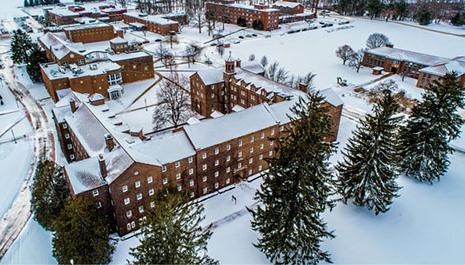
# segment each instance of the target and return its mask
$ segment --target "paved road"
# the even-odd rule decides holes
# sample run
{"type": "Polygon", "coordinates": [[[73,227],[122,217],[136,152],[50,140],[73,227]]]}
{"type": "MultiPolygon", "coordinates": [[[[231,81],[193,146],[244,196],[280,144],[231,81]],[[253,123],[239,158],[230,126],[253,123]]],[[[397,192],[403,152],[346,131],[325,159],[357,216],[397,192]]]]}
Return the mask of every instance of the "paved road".
{"type": "Polygon", "coordinates": [[[41,159],[55,159],[55,150],[52,126],[49,122],[46,114],[43,108],[22,84],[16,81],[13,71],[10,67],[12,63],[5,54],[1,56],[7,69],[4,73],[4,78],[8,86],[12,92],[20,101],[26,111],[26,115],[32,126],[34,131],[34,145],[35,161],[33,161],[20,191],[9,209],[0,219],[0,260],[22,231],[31,216],[31,207],[30,203],[31,195],[30,189],[36,170],[37,162],[41,159]]]}

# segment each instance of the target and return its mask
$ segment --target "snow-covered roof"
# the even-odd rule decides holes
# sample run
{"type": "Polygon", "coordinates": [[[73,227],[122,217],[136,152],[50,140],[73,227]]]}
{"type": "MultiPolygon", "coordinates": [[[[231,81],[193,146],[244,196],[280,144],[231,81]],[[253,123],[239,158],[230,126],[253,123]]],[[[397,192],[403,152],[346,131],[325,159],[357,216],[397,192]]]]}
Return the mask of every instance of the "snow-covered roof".
{"type": "Polygon", "coordinates": [[[151,57],[151,55],[145,52],[140,51],[140,52],[121,53],[115,54],[111,54],[107,57],[113,62],[129,60],[138,58],[147,57],[151,57]]]}
{"type": "Polygon", "coordinates": [[[162,15],[150,15],[142,14],[136,11],[130,11],[125,14],[125,15],[139,19],[156,24],[163,25],[168,25],[179,24],[177,23],[179,22],[164,18],[164,16],[162,15]]]}
{"type": "Polygon", "coordinates": [[[243,9],[253,10],[257,12],[279,12],[279,10],[274,8],[269,8],[261,9],[254,7],[256,6],[240,3],[234,3],[232,4],[228,4],[228,6],[236,8],[243,9]]]}
{"type": "Polygon", "coordinates": [[[223,75],[223,68],[217,68],[213,69],[209,69],[200,71],[197,72],[199,76],[205,85],[210,85],[224,82],[223,75]]]}
{"type": "Polygon", "coordinates": [[[197,150],[202,149],[226,142],[236,138],[256,132],[275,125],[277,121],[274,117],[268,104],[264,103],[256,106],[251,107],[245,110],[228,114],[218,118],[204,120],[199,123],[184,126],[184,129],[191,142],[197,150]]]}
{"type": "Polygon", "coordinates": [[[82,104],[74,113],[64,118],[71,130],[76,136],[79,140],[83,147],[90,157],[97,156],[104,151],[106,146],[104,138],[105,134],[109,133],[96,118],[87,107],[87,106],[82,104]]]}
{"type": "Polygon", "coordinates": [[[68,31],[83,30],[87,29],[91,29],[109,27],[113,28],[112,26],[106,23],[100,22],[95,22],[93,23],[81,24],[71,25],[63,27],[63,30],[68,31]]]}
{"type": "Polygon", "coordinates": [[[126,149],[127,151],[133,159],[139,162],[152,165],[161,165],[174,162],[195,155],[195,151],[189,141],[184,131],[173,132],[173,130],[165,133],[153,136],[152,139],[131,145],[126,149]]]}
{"type": "Polygon", "coordinates": [[[104,74],[111,71],[116,71],[121,69],[121,66],[113,62],[109,61],[103,61],[80,66],[72,64],[67,67],[61,66],[57,64],[42,64],[41,67],[49,79],[52,80],[67,78],[71,79],[86,76],[94,76],[104,74]]]}
{"type": "Polygon", "coordinates": [[[66,7],[62,8],[56,8],[50,9],[47,11],[56,15],[65,17],[66,16],[79,16],[79,14],[71,11],[67,8],[66,7]]]}
{"type": "Polygon", "coordinates": [[[411,62],[414,63],[429,66],[446,63],[450,61],[450,59],[437,56],[420,53],[401,49],[396,48],[384,47],[381,47],[365,51],[368,52],[367,53],[384,57],[395,60],[411,62]]]}
{"type": "Polygon", "coordinates": [[[66,172],[72,188],[75,194],[77,194],[95,189],[99,187],[103,186],[112,182],[131,166],[134,162],[121,147],[117,147],[111,152],[103,154],[107,169],[107,175],[104,179],[101,174],[98,158],[97,156],[71,163],[65,167],[66,172]]]}
{"type": "Polygon", "coordinates": [[[120,37],[117,37],[115,38],[111,40],[110,39],[110,43],[115,44],[119,44],[128,43],[128,40],[125,39],[120,37]]]}
{"type": "Polygon", "coordinates": [[[255,74],[263,74],[265,71],[265,69],[262,64],[258,63],[255,63],[251,62],[253,63],[248,63],[241,66],[242,68],[242,69],[246,70],[255,74]]]}
{"type": "Polygon", "coordinates": [[[294,8],[300,5],[303,5],[301,4],[296,2],[282,1],[278,1],[274,3],[273,2],[273,6],[288,8],[294,8]]]}
{"type": "Polygon", "coordinates": [[[256,91],[265,90],[267,94],[272,93],[277,94],[281,96],[302,96],[306,94],[301,91],[279,83],[271,80],[263,76],[254,73],[244,69],[245,68],[236,68],[236,72],[235,77],[237,81],[243,81],[247,84],[247,88],[250,88],[253,84],[258,90],[256,91]]]}
{"type": "Polygon", "coordinates": [[[318,91],[325,97],[325,101],[336,107],[344,104],[340,97],[336,94],[334,90],[330,88],[328,88],[326,89],[318,91]]]}
{"type": "Polygon", "coordinates": [[[465,60],[457,59],[453,59],[453,60],[445,64],[437,65],[424,68],[420,70],[422,72],[438,76],[443,76],[449,73],[455,72],[458,76],[460,76],[465,74],[465,60]]]}

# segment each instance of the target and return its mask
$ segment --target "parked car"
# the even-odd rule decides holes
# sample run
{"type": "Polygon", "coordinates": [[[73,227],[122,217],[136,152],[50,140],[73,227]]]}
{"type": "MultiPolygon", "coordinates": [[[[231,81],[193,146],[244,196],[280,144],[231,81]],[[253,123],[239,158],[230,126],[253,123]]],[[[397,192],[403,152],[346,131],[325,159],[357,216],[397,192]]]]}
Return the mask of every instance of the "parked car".
{"type": "Polygon", "coordinates": [[[244,36],[241,35],[237,38],[244,39],[244,36]]]}

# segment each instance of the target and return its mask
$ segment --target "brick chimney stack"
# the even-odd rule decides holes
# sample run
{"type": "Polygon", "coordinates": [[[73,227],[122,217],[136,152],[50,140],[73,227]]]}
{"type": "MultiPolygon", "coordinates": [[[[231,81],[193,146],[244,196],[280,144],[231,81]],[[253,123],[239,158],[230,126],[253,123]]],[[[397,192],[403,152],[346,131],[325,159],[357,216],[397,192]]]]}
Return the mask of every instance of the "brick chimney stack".
{"type": "Polygon", "coordinates": [[[303,83],[299,83],[299,90],[300,90],[305,93],[308,93],[308,84],[303,83]]]}
{"type": "Polygon", "coordinates": [[[235,60],[233,60],[231,56],[231,51],[230,54],[228,58],[227,60],[226,58],[225,65],[225,73],[230,74],[234,74],[235,72],[235,64],[236,64],[235,60]]]}
{"type": "Polygon", "coordinates": [[[238,59],[236,61],[236,67],[240,68],[241,66],[241,61],[242,60],[238,59]]]}
{"type": "Polygon", "coordinates": [[[99,166],[102,177],[105,178],[107,177],[108,173],[107,174],[106,162],[103,156],[103,154],[100,154],[98,158],[99,166]]]}
{"type": "Polygon", "coordinates": [[[77,109],[76,102],[72,97],[69,101],[71,112],[74,113],[77,109]]]}
{"type": "Polygon", "coordinates": [[[114,149],[115,145],[113,137],[111,134],[106,134],[105,136],[105,140],[106,146],[109,151],[112,151],[114,149]]]}

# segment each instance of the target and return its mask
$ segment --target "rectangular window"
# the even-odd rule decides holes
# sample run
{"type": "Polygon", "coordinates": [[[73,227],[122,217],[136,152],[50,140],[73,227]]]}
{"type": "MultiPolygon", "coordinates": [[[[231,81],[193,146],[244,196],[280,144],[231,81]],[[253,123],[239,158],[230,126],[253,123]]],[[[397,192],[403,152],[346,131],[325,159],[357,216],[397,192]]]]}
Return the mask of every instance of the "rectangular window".
{"type": "Polygon", "coordinates": [[[96,205],[99,210],[102,206],[102,203],[100,201],[96,203],[98,204],[96,205]]]}
{"type": "Polygon", "coordinates": [[[216,160],[215,162],[215,166],[218,166],[219,164],[219,160],[216,160]]]}
{"type": "Polygon", "coordinates": [[[250,158],[249,160],[249,164],[252,164],[253,162],[253,158],[250,158]]]}
{"type": "Polygon", "coordinates": [[[154,189],[149,189],[149,196],[153,196],[154,194],[154,189]]]}
{"type": "Polygon", "coordinates": [[[125,185],[123,186],[122,187],[122,192],[127,192],[128,191],[128,187],[129,186],[125,185]]]}
{"type": "Polygon", "coordinates": [[[231,150],[231,145],[229,143],[227,146],[227,151],[231,150]]]}
{"type": "Polygon", "coordinates": [[[239,139],[239,147],[242,146],[242,139],[239,139]]]}
{"type": "Polygon", "coordinates": [[[217,181],[214,185],[215,189],[218,189],[219,188],[219,184],[217,181]]]}
{"type": "Polygon", "coordinates": [[[219,147],[215,148],[215,155],[218,155],[219,153],[219,148],[217,148],[219,147]]]}
{"type": "Polygon", "coordinates": [[[260,150],[263,150],[264,148],[264,144],[260,144],[260,150]]]}
{"type": "Polygon", "coordinates": [[[149,183],[149,184],[153,182],[153,177],[151,176],[150,175],[147,179],[147,183],[149,183]]]}
{"type": "Polygon", "coordinates": [[[189,169],[189,175],[191,175],[195,172],[194,171],[191,167],[191,169],[189,169]]]}
{"type": "Polygon", "coordinates": [[[163,165],[162,168],[162,172],[166,172],[167,171],[167,167],[163,165]]]}
{"type": "Polygon", "coordinates": [[[141,200],[142,198],[142,194],[140,193],[139,192],[136,196],[137,201],[138,200],[141,200]]]}
{"type": "Polygon", "coordinates": [[[97,190],[93,190],[92,193],[94,197],[98,196],[99,195],[99,191],[97,190]]]}
{"type": "Polygon", "coordinates": [[[252,146],[250,149],[250,153],[253,153],[254,152],[254,148],[252,146]]]}
{"type": "Polygon", "coordinates": [[[192,163],[193,161],[193,157],[189,157],[188,159],[188,163],[192,163]]]}
{"type": "Polygon", "coordinates": [[[178,161],[176,162],[175,163],[175,167],[178,168],[180,167],[180,162],[178,161]]]}
{"type": "Polygon", "coordinates": [[[229,162],[231,158],[231,156],[229,154],[226,158],[226,162],[229,162]]]}
{"type": "Polygon", "coordinates": [[[139,213],[144,213],[144,207],[143,206],[140,206],[138,207],[139,213]]]}
{"type": "Polygon", "coordinates": [[[182,190],[182,186],[181,185],[177,185],[177,190],[180,191],[182,190]]]}
{"type": "Polygon", "coordinates": [[[250,139],[250,143],[253,143],[254,141],[254,136],[251,136],[250,139]]]}
{"type": "Polygon", "coordinates": [[[207,169],[207,164],[203,164],[202,167],[203,171],[206,171],[207,169]]]}
{"type": "Polygon", "coordinates": [[[207,194],[208,192],[208,187],[204,187],[203,190],[203,194],[207,194]]]}
{"type": "Polygon", "coordinates": [[[205,151],[202,155],[202,158],[205,159],[207,158],[207,154],[205,151]]]}
{"type": "Polygon", "coordinates": [[[163,178],[163,183],[164,185],[168,184],[168,178],[164,177],[166,178],[163,178]]]}
{"type": "Polygon", "coordinates": [[[135,188],[139,188],[141,185],[140,181],[136,181],[135,184],[135,188]]]}
{"type": "Polygon", "coordinates": [[[242,151],[240,151],[239,153],[238,151],[238,156],[239,158],[242,157],[242,151]]]}
{"type": "Polygon", "coordinates": [[[269,151],[269,156],[271,157],[273,155],[273,151],[269,151]]]}
{"type": "Polygon", "coordinates": [[[230,185],[230,178],[227,178],[225,182],[227,186],[229,183],[230,185]]]}
{"type": "Polygon", "coordinates": [[[150,206],[151,208],[155,208],[155,203],[153,200],[151,203],[150,201],[150,206]]]}
{"type": "Polygon", "coordinates": [[[127,218],[128,218],[132,217],[132,211],[130,210],[129,209],[126,213],[127,218]]]}
{"type": "Polygon", "coordinates": [[[230,171],[230,167],[227,167],[226,169],[226,173],[229,173],[230,171]]]}
{"type": "Polygon", "coordinates": [[[202,176],[202,181],[205,182],[207,181],[207,177],[205,175],[203,178],[202,176]]]}
{"type": "Polygon", "coordinates": [[[129,198],[125,198],[124,201],[124,205],[128,205],[130,203],[130,199],[129,198]]]}
{"type": "Polygon", "coordinates": [[[194,180],[190,180],[189,183],[189,184],[192,188],[194,185],[194,180]]]}

